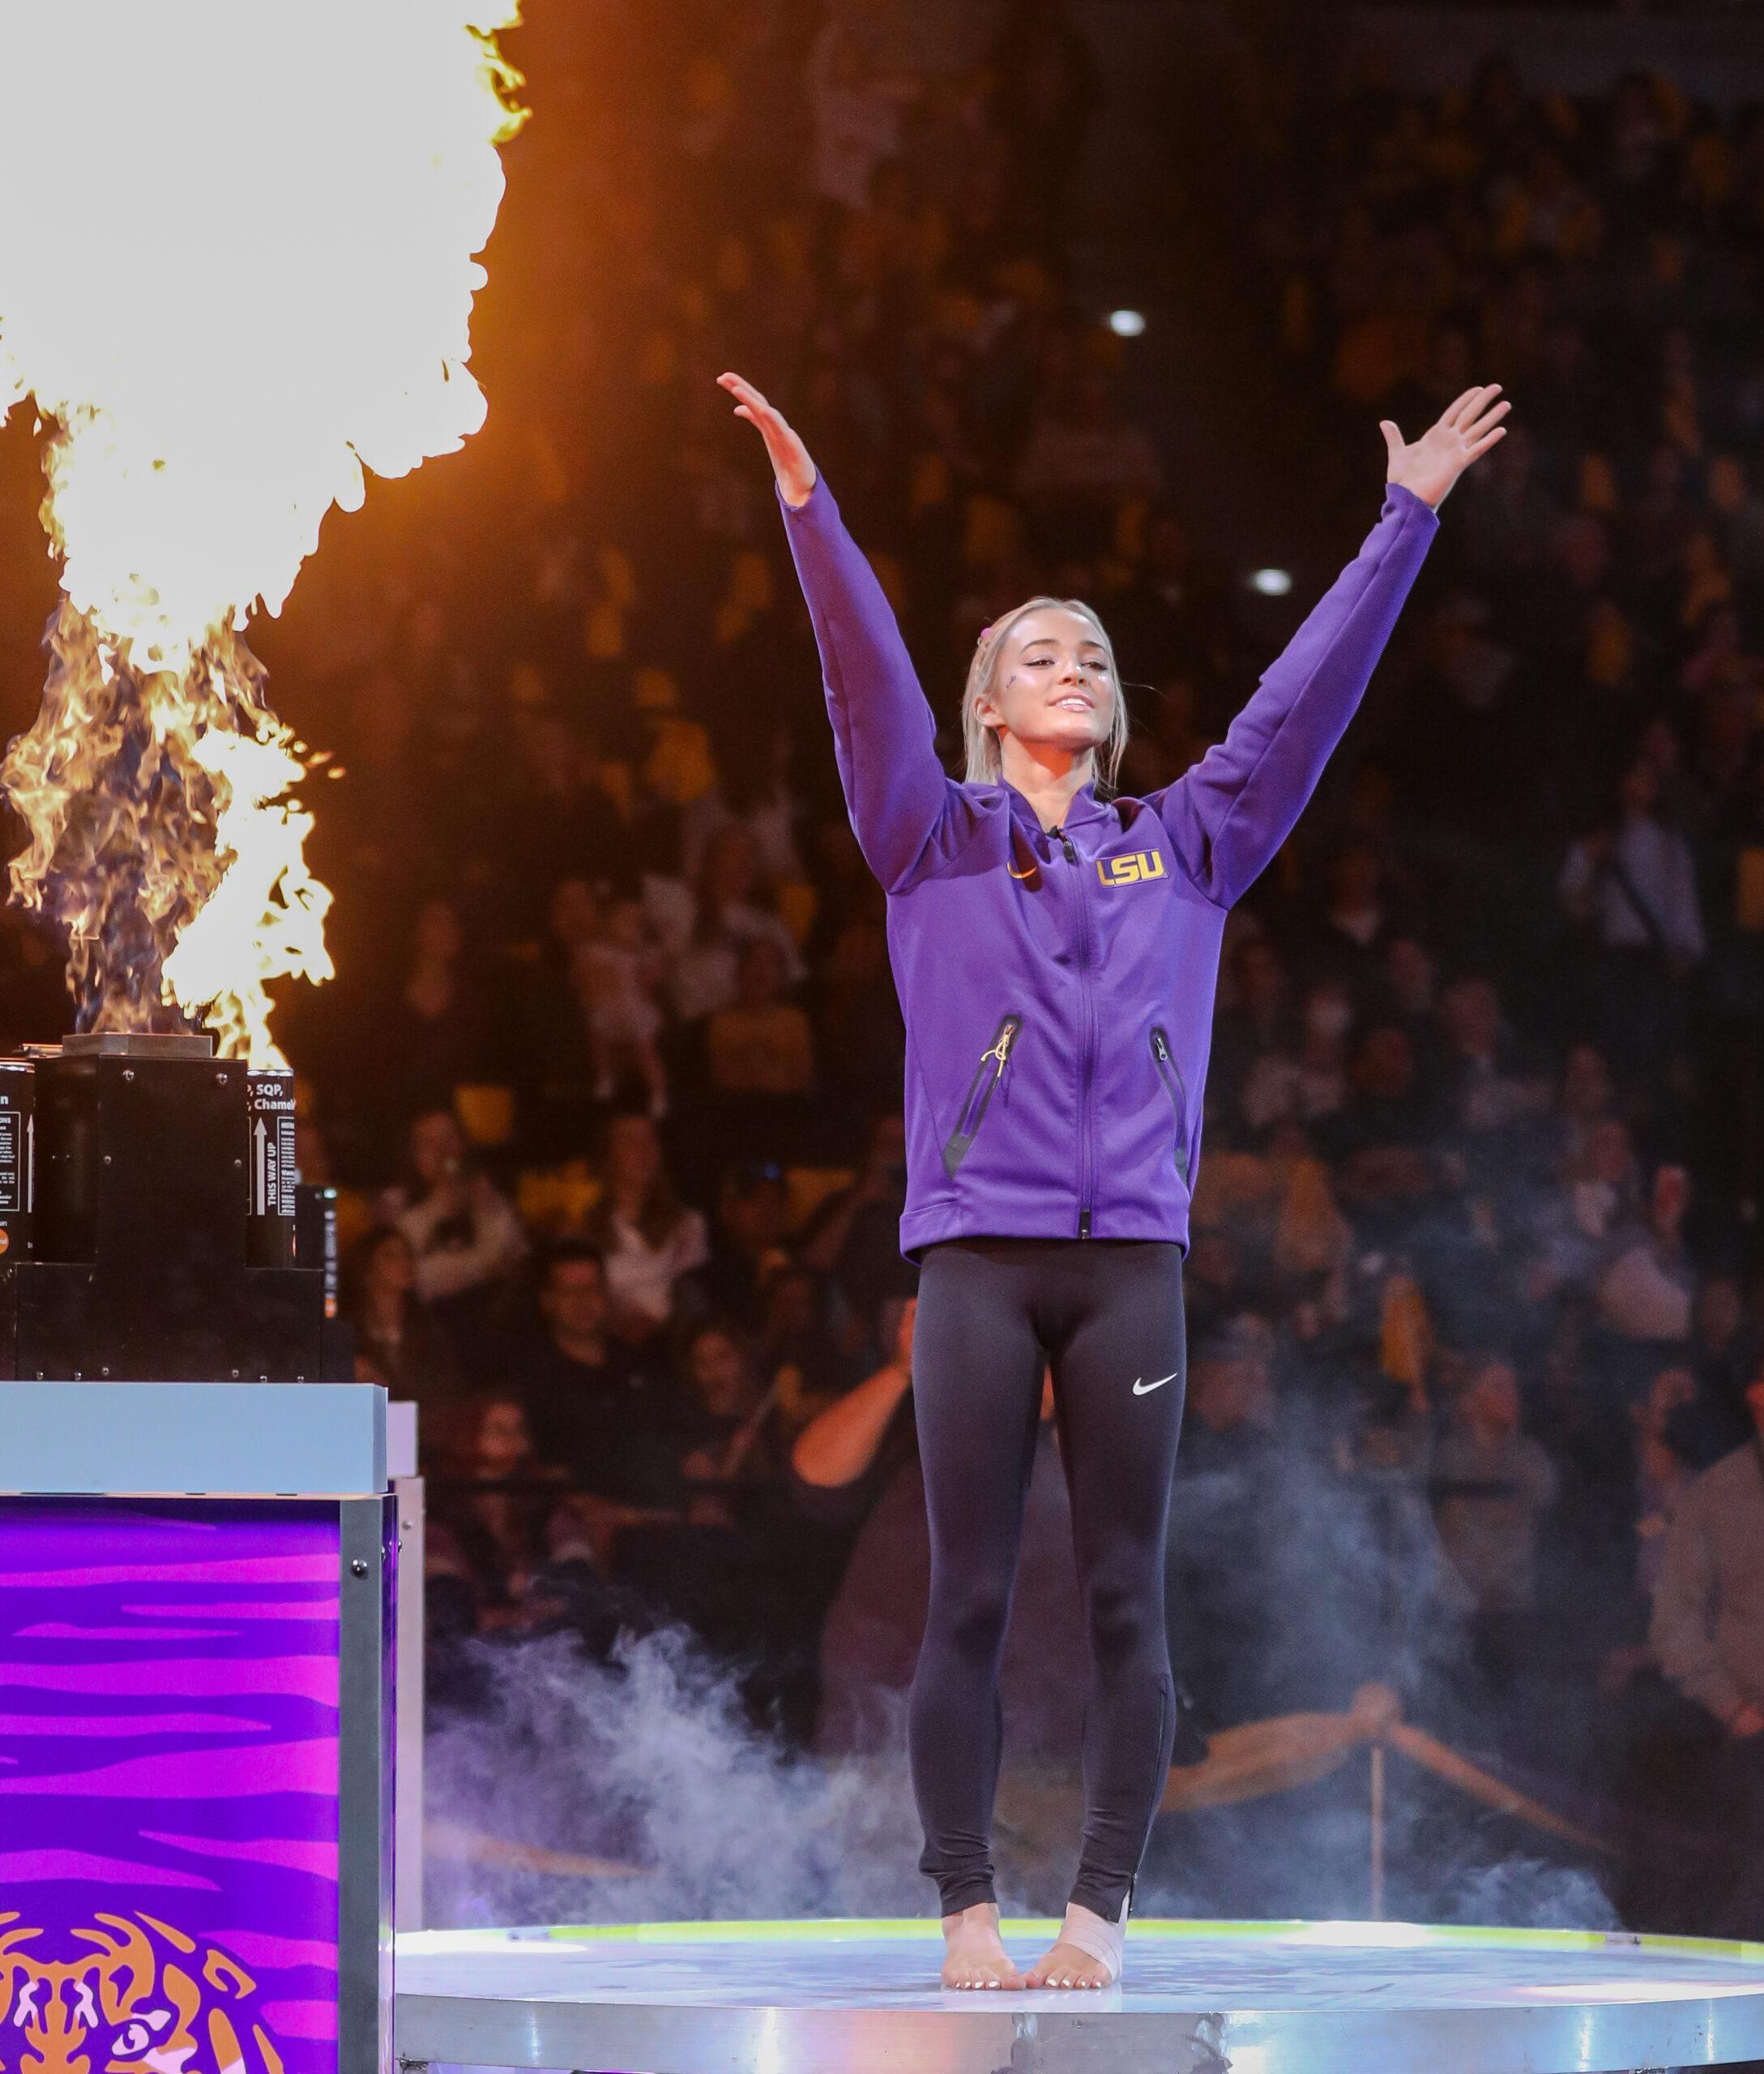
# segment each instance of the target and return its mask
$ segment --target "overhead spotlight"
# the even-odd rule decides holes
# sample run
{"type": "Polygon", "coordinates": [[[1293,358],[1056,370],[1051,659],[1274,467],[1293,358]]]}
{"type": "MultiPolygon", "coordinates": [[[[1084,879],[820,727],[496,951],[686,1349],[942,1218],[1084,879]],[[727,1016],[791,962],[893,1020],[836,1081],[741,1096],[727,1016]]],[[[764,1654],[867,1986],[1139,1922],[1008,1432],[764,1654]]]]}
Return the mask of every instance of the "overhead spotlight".
{"type": "Polygon", "coordinates": [[[1293,586],[1290,572],[1282,569],[1269,567],[1255,570],[1249,578],[1249,587],[1261,595],[1273,597],[1287,595],[1293,586]]]}
{"type": "Polygon", "coordinates": [[[1131,309],[1120,309],[1111,312],[1108,320],[1109,328],[1116,335],[1125,338],[1135,338],[1143,335],[1147,328],[1147,318],[1143,312],[1131,309]]]}

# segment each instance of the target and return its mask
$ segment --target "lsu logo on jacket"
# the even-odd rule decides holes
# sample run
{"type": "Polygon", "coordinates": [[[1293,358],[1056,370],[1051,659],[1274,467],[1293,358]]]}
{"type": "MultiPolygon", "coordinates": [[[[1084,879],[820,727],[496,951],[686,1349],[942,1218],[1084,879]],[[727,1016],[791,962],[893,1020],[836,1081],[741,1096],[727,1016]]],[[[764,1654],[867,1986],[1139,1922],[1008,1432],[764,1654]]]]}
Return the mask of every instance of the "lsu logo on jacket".
{"type": "Polygon", "coordinates": [[[1096,861],[1099,877],[1104,886],[1125,886],[1161,877],[1165,874],[1164,860],[1160,852],[1154,851],[1125,854],[1096,861]]]}

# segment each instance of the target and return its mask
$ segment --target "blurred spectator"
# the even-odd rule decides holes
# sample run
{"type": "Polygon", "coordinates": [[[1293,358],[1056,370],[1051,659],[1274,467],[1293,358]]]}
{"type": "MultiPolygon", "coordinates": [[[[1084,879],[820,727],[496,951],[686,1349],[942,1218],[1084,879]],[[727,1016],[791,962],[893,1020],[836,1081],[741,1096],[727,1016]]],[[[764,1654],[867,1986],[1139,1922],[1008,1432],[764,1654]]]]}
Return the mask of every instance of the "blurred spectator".
{"type": "Polygon", "coordinates": [[[1741,1741],[1749,1742],[1764,1732],[1764,1371],[1748,1385],[1747,1402],[1757,1429],[1753,1437],[1695,1479],[1681,1496],[1667,1531],[1654,1604],[1653,1641],[1660,1664],[1676,1686],[1741,1741]]]}
{"type": "Polygon", "coordinates": [[[851,1359],[842,1350],[831,1314],[831,1291],[826,1278],[809,1266],[786,1262],[775,1267],[765,1276],[759,1290],[758,1358],[769,1393],[774,1397],[786,1429],[794,1433],[856,1381],[851,1359]]]}
{"type": "Polygon", "coordinates": [[[1624,779],[1618,826],[1584,838],[1570,847],[1561,879],[1561,897],[1569,915],[1592,931],[1601,955],[1591,982],[1599,1035],[1606,1053],[1634,1071],[1659,1071],[1681,1035],[1681,986],[1703,954],[1705,946],[1693,861],[1684,838],[1655,817],[1659,782],[1653,765],[1638,758],[1624,779]]]}
{"type": "Polygon", "coordinates": [[[1365,842],[1348,842],[1338,849],[1329,865],[1327,894],[1313,941],[1312,960],[1316,967],[1332,971],[1360,996],[1369,990],[1394,934],[1397,917],[1392,911],[1382,860],[1376,849],[1365,842]]]}
{"type": "Polygon", "coordinates": [[[1720,1897],[1711,1927],[1732,1935],[1755,1927],[1761,1899],[1758,1851],[1764,1841],[1764,1373],[1750,1382],[1746,1394],[1755,1429],[1752,1438],[1698,1477],[1681,1494],[1671,1519],[1654,1601],[1651,1644],[1665,1675],[1703,1717],[1719,1723],[1721,1736],[1713,1781],[1704,1778],[1704,1794],[1719,1796],[1728,1858],[1726,1893],[1720,1897]]]}
{"type": "Polygon", "coordinates": [[[830,1194],[817,1210],[801,1239],[799,1257],[807,1267],[831,1276],[858,1320],[872,1329],[885,1298],[912,1294],[917,1272],[900,1254],[899,1219],[904,1209],[906,1187],[904,1118],[897,1107],[877,1117],[871,1125],[859,1174],[850,1184],[830,1194]]]}
{"type": "Polygon", "coordinates": [[[783,999],[786,967],[775,942],[757,937],[744,945],[737,960],[736,996],[730,1004],[713,1012],[707,1020],[707,1043],[712,1082],[723,1094],[740,1096],[803,1095],[809,1091],[814,1078],[813,1039],[808,1019],[801,1009],[783,999]]]}
{"type": "Polygon", "coordinates": [[[1543,1250],[1533,1269],[1529,1286],[1534,1298],[1556,1294],[1565,1287],[1589,1290],[1608,1261],[1617,1232],[1633,1227],[1640,1201],[1639,1174],[1627,1126],[1608,1116],[1595,1122],[1562,1163],[1558,1187],[1541,1205],[1536,1223],[1543,1250]]]}
{"type": "Polygon", "coordinates": [[[472,1167],[463,1133],[451,1109],[421,1115],[412,1125],[408,1142],[410,1180],[390,1193],[385,1210],[409,1244],[413,1261],[415,1293],[444,1328],[460,1341],[468,1341],[484,1323],[489,1301],[519,1269],[527,1253],[527,1235],[512,1206],[485,1174],[472,1167]]]}
{"type": "Polygon", "coordinates": [[[774,1161],[741,1162],[725,1171],[720,1182],[707,1261],[689,1278],[696,1298],[711,1309],[751,1325],[758,1321],[761,1284],[772,1270],[787,1263],[790,1257],[786,1243],[788,1197],[782,1167],[774,1161]]]}
{"type": "Polygon", "coordinates": [[[570,969],[587,1035],[594,1097],[600,1101],[609,1100],[621,1086],[634,1079],[647,1095],[649,1114],[658,1117],[667,1113],[667,1075],[656,1044],[664,1019],[655,997],[662,968],[662,953],[652,941],[643,905],[637,899],[622,898],[613,903],[596,933],[574,944],[570,969]]]}
{"type": "Polygon", "coordinates": [[[1637,1437],[1637,1493],[1634,1529],[1636,1594],[1651,1603],[1658,1585],[1664,1559],[1666,1537],[1678,1504],[1696,1474],[1696,1465],[1688,1454],[1685,1415],[1694,1410],[1697,1396],[1696,1378],[1689,1368],[1674,1367],[1661,1370],[1633,1408],[1637,1437]]]}
{"type": "Polygon", "coordinates": [[[537,1295],[538,1329],[509,1363],[509,1374],[519,1389],[541,1456],[566,1466],[574,1487],[609,1500],[639,1500],[656,1494],[662,1483],[658,1462],[675,1415],[673,1392],[653,1366],[645,1366],[609,1329],[609,1305],[602,1256],[586,1240],[558,1242],[540,1262],[537,1295]]]}
{"type": "Polygon", "coordinates": [[[600,903],[592,886],[578,877],[557,880],[550,892],[545,935],[515,1008],[520,1020],[521,1095],[525,1138],[552,1151],[579,1152],[587,1149],[604,1083],[600,1069],[611,1067],[611,1045],[599,1052],[589,1029],[595,1002],[586,995],[581,978],[600,926],[600,903]]]}
{"type": "Polygon", "coordinates": [[[1632,1342],[1680,1342],[1688,1338],[1695,1279],[1681,1229],[1689,1203],[1689,1176],[1682,1167],[1663,1164],[1655,1171],[1646,1214],[1613,1231],[1608,1250],[1608,1263],[1597,1282],[1596,1294],[1600,1318],[1612,1331],[1632,1342]]]}
{"type": "Polygon", "coordinates": [[[865,206],[875,169],[899,148],[900,112],[912,90],[905,79],[889,78],[870,62],[848,23],[835,16],[826,23],[813,46],[809,62],[809,95],[814,123],[814,174],[816,189],[825,199],[855,211],[865,206]]]}
{"type": "Polygon", "coordinates": [[[1491,1143],[1510,1142],[1514,1128],[1548,1107],[1553,1092],[1529,1049],[1516,1037],[1503,1013],[1497,990],[1484,978],[1467,976],[1452,982],[1442,997],[1441,1019],[1448,1040],[1445,1065],[1447,1087],[1459,1125],[1471,1137],[1486,1137],[1491,1143]]]}
{"type": "Polygon", "coordinates": [[[416,1290],[416,1264],[410,1240],[398,1227],[382,1224],[371,1229],[357,1240],[344,1262],[340,1311],[353,1334],[357,1380],[382,1384],[398,1400],[415,1402],[420,1407],[419,1432],[428,1432],[427,1418],[458,1397],[463,1385],[462,1375],[445,1336],[434,1323],[416,1290]]]}
{"type": "Polygon", "coordinates": [[[1028,205],[1031,222],[1041,236],[1057,235],[1063,225],[1065,195],[1084,152],[1104,97],[1095,56],[1062,0],[1010,0],[993,34],[991,69],[996,123],[1012,152],[1012,185],[1028,205]],[[1052,139],[1060,139],[1058,148],[1048,148],[1052,139]]]}
{"type": "Polygon", "coordinates": [[[1348,1035],[1355,1018],[1354,1004],[1345,985],[1338,979],[1321,980],[1307,991],[1302,1005],[1299,1048],[1290,1054],[1266,1050],[1258,1056],[1244,1076],[1240,1100],[1242,1116],[1253,1132],[1263,1133],[1275,1123],[1294,1118],[1309,1121],[1332,1116],[1341,1107],[1348,1090],[1348,1035]]]}
{"type": "Polygon", "coordinates": [[[476,1593],[482,1624],[494,1626],[508,1619],[526,1598],[536,1573],[548,1557],[553,1520],[560,1509],[564,1472],[558,1466],[544,1462],[534,1450],[523,1406],[515,1397],[487,1391],[471,1398],[457,1409],[457,1436],[431,1500],[434,1526],[450,1542],[476,1593]]]}
{"type": "Polygon", "coordinates": [[[775,1392],[762,1390],[752,1352],[737,1328],[715,1320],[704,1322],[686,1336],[681,1366],[688,1398],[681,1413],[679,1474],[688,1486],[687,1517],[692,1523],[733,1524],[730,1487],[760,1485],[777,1479],[781,1469],[775,1392]]]}
{"type": "Polygon", "coordinates": [[[613,1329],[634,1345],[649,1340],[673,1314],[676,1283],[709,1260],[709,1244],[703,1214],[680,1202],[669,1180],[656,1125],[646,1115],[627,1113],[612,1117],[605,1129],[603,1193],[587,1222],[587,1234],[601,1262],[613,1329]]]}
{"type": "Polygon", "coordinates": [[[736,999],[737,960],[743,946],[757,938],[769,941],[776,950],[784,986],[795,987],[804,975],[801,957],[786,926],[775,913],[755,903],[750,897],[757,889],[757,862],[752,838],[741,826],[730,822],[717,830],[707,843],[697,879],[695,915],[689,939],[675,950],[667,978],[675,1010],[682,1021],[690,1022],[731,1004],[736,999]]]}
{"type": "Polygon", "coordinates": [[[1519,1387],[1510,1364],[1495,1359],[1474,1367],[1454,1407],[1452,1419],[1433,1452],[1433,1470],[1440,1537],[1453,1566],[1471,1590],[1481,1615],[1506,1615],[1526,1612],[1534,1603],[1536,1589],[1536,1548],[1540,1529],[1557,1496],[1557,1474],[1540,1444],[1521,1431],[1519,1387]]]}
{"type": "Polygon", "coordinates": [[[872,915],[852,915],[831,939],[814,980],[817,1073],[830,1103],[846,1114],[861,1114],[878,1106],[900,1100],[905,1035],[888,962],[885,929],[880,919],[872,915]]]}
{"type": "Polygon", "coordinates": [[[1335,1115],[1318,1120],[1312,1131],[1313,1142],[1339,1166],[1344,1201],[1373,1216],[1382,1206],[1426,1194],[1435,1184],[1435,1163],[1429,1148],[1437,1129],[1437,1119],[1420,1086],[1413,1048],[1407,1031],[1399,1025],[1384,1025],[1369,1031],[1354,1054],[1349,1099],[1335,1115]]]}
{"type": "Polygon", "coordinates": [[[1043,514],[1049,545],[1057,552],[1085,553],[1094,550],[1104,536],[1104,520],[1125,498],[1155,497],[1163,486],[1164,470],[1143,429],[1121,419],[1114,406],[1108,377],[1099,369],[1083,371],[1057,408],[1049,403],[1032,420],[1025,452],[1017,470],[1016,487],[1030,506],[1043,514]]]}
{"type": "Polygon", "coordinates": [[[487,1038],[485,1002],[465,967],[465,938],[453,903],[438,897],[425,903],[416,915],[408,970],[384,1037],[388,1052],[402,1065],[409,1099],[426,1103],[450,1101],[453,1088],[476,1077],[485,1067],[487,1038]]]}

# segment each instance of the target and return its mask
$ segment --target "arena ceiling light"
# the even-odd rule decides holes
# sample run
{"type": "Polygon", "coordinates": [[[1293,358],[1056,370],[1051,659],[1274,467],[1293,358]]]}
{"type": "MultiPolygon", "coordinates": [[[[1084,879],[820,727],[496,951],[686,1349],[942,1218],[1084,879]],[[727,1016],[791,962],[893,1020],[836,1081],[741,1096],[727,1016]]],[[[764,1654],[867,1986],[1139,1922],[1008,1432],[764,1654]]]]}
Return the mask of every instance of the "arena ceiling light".
{"type": "Polygon", "coordinates": [[[1271,597],[1285,596],[1292,591],[1293,578],[1287,570],[1266,566],[1254,571],[1248,578],[1249,587],[1260,595],[1271,597]]]}
{"type": "Polygon", "coordinates": [[[1116,335],[1125,338],[1137,338],[1143,334],[1147,327],[1147,320],[1143,312],[1131,309],[1118,309],[1110,313],[1108,320],[1108,327],[1116,335]]]}

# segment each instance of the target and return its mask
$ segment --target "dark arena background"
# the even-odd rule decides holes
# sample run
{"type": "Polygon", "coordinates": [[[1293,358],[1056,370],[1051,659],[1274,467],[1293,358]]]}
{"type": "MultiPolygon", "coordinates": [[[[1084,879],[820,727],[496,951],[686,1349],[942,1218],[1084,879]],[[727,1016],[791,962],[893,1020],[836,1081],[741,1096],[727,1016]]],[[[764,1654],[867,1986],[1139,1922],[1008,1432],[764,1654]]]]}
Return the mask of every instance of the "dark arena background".
{"type": "MultiPolygon", "coordinates": [[[[383,1385],[399,1492],[399,2051],[408,2060],[703,2070],[1619,2068],[1764,2055],[1764,6],[1138,0],[529,0],[499,45],[525,83],[471,323],[483,429],[341,512],[235,671],[296,736],[333,979],[268,979],[284,1073],[151,991],[138,1037],[74,1039],[93,927],[50,890],[0,913],[0,1368],[19,1379],[383,1385]],[[815,647],[758,445],[715,382],[745,372],[798,426],[896,609],[957,774],[959,690],[981,628],[1031,594],[1089,600],[1113,634],[1133,720],[1120,790],[1151,793],[1204,754],[1377,514],[1384,418],[1414,439],[1471,382],[1502,384],[1510,434],[1454,490],[1416,587],[1313,804],[1227,925],[1185,1291],[1190,1370],[1168,1564],[1177,1749],[1134,1905],[1175,2008],[1236,2017],[983,2016],[942,1996],[903,1737],[929,1560],[910,1397],[916,1270],[902,1257],[903,1039],[878,889],[842,800],[815,647]]],[[[1007,1918],[1057,1914],[1075,1863],[1085,1653],[1057,1449],[1039,1454],[1002,1679],[1009,1739],[996,1839],[1007,1918]]],[[[0,732],[32,728],[60,578],[41,529],[45,429],[27,401],[0,428],[0,732]]],[[[298,2068],[362,2074],[390,2048],[309,1979],[275,2003],[298,2068]]],[[[41,1905],[0,1815],[0,2068],[8,2057],[6,1925],[41,1905]]],[[[59,1684],[7,1625],[0,1742],[59,1684]]],[[[237,253],[230,311],[274,292],[274,243],[237,253]]],[[[11,762],[7,855],[28,849],[11,762]]]]}

